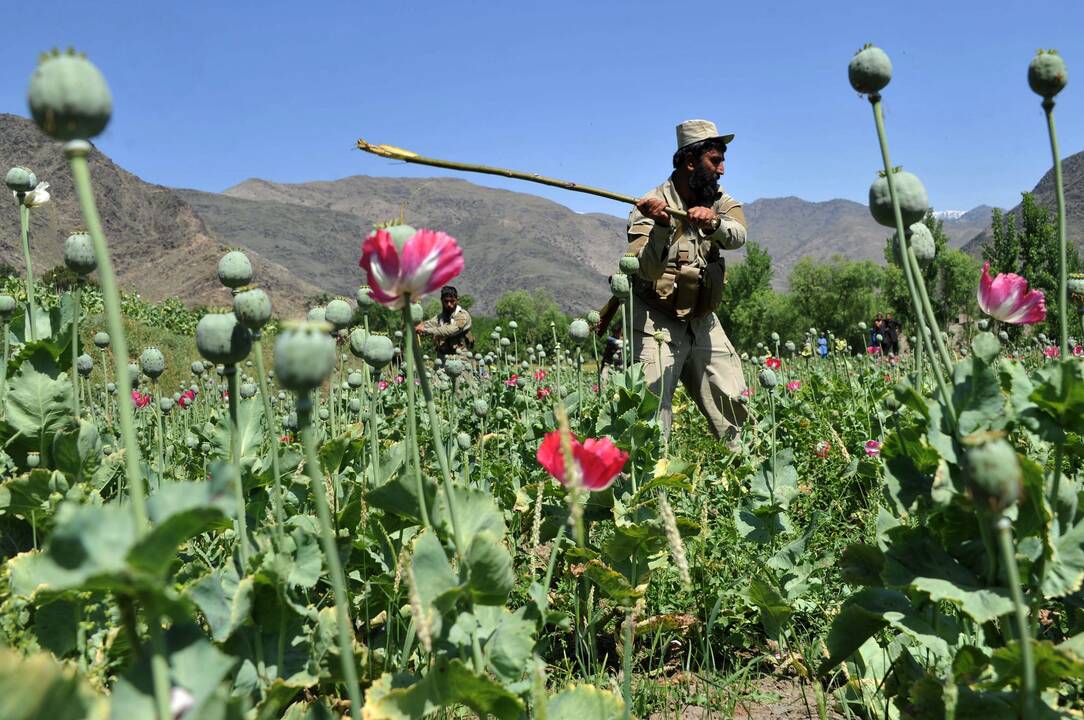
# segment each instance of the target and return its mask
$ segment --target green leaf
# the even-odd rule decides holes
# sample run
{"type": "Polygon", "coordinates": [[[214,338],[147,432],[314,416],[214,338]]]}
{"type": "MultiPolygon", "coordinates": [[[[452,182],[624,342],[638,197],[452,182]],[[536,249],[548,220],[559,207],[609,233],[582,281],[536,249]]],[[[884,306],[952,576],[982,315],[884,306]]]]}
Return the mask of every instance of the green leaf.
{"type": "Polygon", "coordinates": [[[55,467],[73,478],[91,477],[100,464],[101,458],[101,445],[96,425],[83,419],[76,422],[71,422],[57,432],[53,440],[52,462],[55,467]]]}
{"type": "Polygon", "coordinates": [[[217,527],[228,527],[227,520],[234,506],[224,476],[212,471],[212,480],[205,482],[178,482],[164,485],[147,499],[147,512],[153,526],[133,549],[128,558],[131,564],[153,575],[162,575],[176,559],[176,551],[187,540],[217,527]]]}
{"type": "MultiPolygon", "coordinates": [[[[243,469],[250,469],[260,456],[260,450],[265,437],[262,402],[255,398],[238,398],[238,428],[233,440],[239,444],[240,464],[243,469]]],[[[212,440],[213,446],[212,457],[225,460],[230,459],[230,449],[231,435],[228,421],[217,425],[212,440]]]]}
{"type": "Polygon", "coordinates": [[[793,451],[787,447],[777,451],[774,461],[771,457],[765,459],[751,478],[749,498],[755,507],[767,506],[778,506],[785,509],[798,494],[798,473],[793,464],[793,451]]]}
{"type": "MultiPolygon", "coordinates": [[[[1084,664],[1075,653],[1062,651],[1061,646],[1056,646],[1048,640],[1039,641],[1030,639],[1038,691],[1060,687],[1064,682],[1084,680],[1084,664]]],[[[1011,685],[1017,687],[1022,685],[1022,666],[1021,644],[1016,640],[1011,640],[1003,647],[994,650],[991,656],[991,664],[995,672],[995,679],[989,684],[992,689],[1000,689],[1011,685]]]]}
{"type": "Polygon", "coordinates": [[[584,576],[596,584],[604,597],[608,598],[621,606],[630,607],[643,594],[631,585],[625,576],[598,560],[592,560],[585,565],[584,576]]]}
{"type": "Polygon", "coordinates": [[[505,546],[488,530],[475,534],[464,560],[469,570],[468,588],[475,602],[484,605],[504,605],[515,584],[511,555],[505,546]]]}
{"type": "Polygon", "coordinates": [[[477,713],[493,715],[500,720],[517,720],[523,711],[522,700],[487,677],[477,675],[457,659],[449,661],[442,659],[435,663],[424,678],[416,681],[412,676],[384,674],[367,689],[364,709],[366,720],[417,720],[443,707],[466,705],[477,713]]]}
{"type": "Polygon", "coordinates": [[[499,614],[499,621],[495,630],[490,634],[483,647],[483,654],[488,668],[503,682],[512,682],[522,677],[534,652],[534,644],[535,622],[525,619],[526,608],[521,608],[512,614],[503,608],[494,608],[494,612],[499,614]]]}
{"type": "Polygon", "coordinates": [[[427,530],[421,534],[415,545],[411,565],[414,585],[420,600],[421,610],[431,628],[431,634],[435,637],[440,635],[442,624],[442,615],[452,608],[460,589],[458,582],[440,542],[432,532],[427,530]]]}
{"type": "Polygon", "coordinates": [[[959,434],[965,435],[985,430],[1004,427],[1006,399],[1001,393],[997,375],[992,368],[979,357],[973,355],[957,363],[954,370],[953,404],[957,412],[959,434]]]}
{"type": "Polygon", "coordinates": [[[549,699],[546,706],[546,720],[617,720],[624,717],[624,704],[620,697],[608,691],[589,685],[571,685],[549,699]]]}
{"type": "Polygon", "coordinates": [[[62,666],[46,653],[39,653],[26,657],[12,649],[0,648],[0,717],[10,720],[103,720],[108,716],[108,701],[93,692],[88,684],[73,671],[62,666]]]}
{"type": "Polygon", "coordinates": [[[882,585],[881,574],[885,561],[884,555],[879,548],[863,543],[853,543],[845,548],[840,559],[840,572],[844,582],[875,587],[882,585]]]}
{"type": "Polygon", "coordinates": [[[900,527],[890,533],[892,543],[886,555],[882,577],[886,585],[912,588],[928,593],[933,601],[945,600],[955,604],[978,623],[984,623],[1012,611],[1014,606],[1009,593],[1005,588],[989,588],[945,551],[926,529],[900,527]]]}
{"type": "Polygon", "coordinates": [[[42,504],[46,502],[51,492],[50,483],[53,473],[43,468],[36,468],[29,473],[6,481],[0,486],[0,512],[7,513],[29,519],[31,511],[35,511],[43,525],[51,525],[51,520],[42,509],[42,504]]]}
{"type": "Polygon", "coordinates": [[[36,439],[39,446],[51,447],[51,436],[65,425],[71,411],[72,386],[68,376],[61,371],[47,352],[39,351],[23,360],[14,376],[9,378],[7,392],[4,402],[5,417],[8,424],[27,438],[36,439]]]}
{"type": "Polygon", "coordinates": [[[1047,573],[1042,585],[1043,595],[1048,598],[1062,597],[1078,591],[1084,583],[1084,521],[1081,521],[1058,538],[1054,543],[1053,551],[1047,565],[1047,573]]]}
{"type": "Polygon", "coordinates": [[[253,582],[251,577],[239,578],[236,570],[232,564],[228,564],[225,568],[217,570],[199,580],[187,588],[185,594],[193,601],[203,614],[211,631],[212,639],[218,642],[225,642],[233,632],[247,621],[251,613],[253,582]]]}
{"type": "MultiPolygon", "coordinates": [[[[503,514],[497,507],[492,495],[479,489],[456,486],[454,490],[455,504],[461,535],[459,541],[469,548],[476,534],[487,530],[494,538],[504,538],[506,530],[503,514]]],[[[436,529],[446,538],[452,538],[452,529],[446,496],[442,493],[438,496],[435,505],[431,505],[431,519],[436,529]]]]}
{"type": "Polygon", "coordinates": [[[51,652],[60,659],[77,648],[77,633],[79,618],[78,601],[59,599],[37,607],[34,612],[33,632],[40,645],[51,652]]]}
{"type": "Polygon", "coordinates": [[[748,601],[759,610],[761,622],[767,635],[774,640],[779,640],[794,610],[774,588],[759,579],[754,578],[747,587],[745,591],[745,596],[748,601]]]}
{"type": "Polygon", "coordinates": [[[821,665],[819,673],[823,674],[849,657],[877,632],[889,624],[885,614],[893,613],[900,617],[911,612],[911,605],[905,595],[899,591],[881,588],[871,588],[860,591],[846,600],[842,608],[833,621],[826,640],[829,656],[821,665]]]}
{"type": "Polygon", "coordinates": [[[779,535],[790,531],[790,522],[788,516],[777,506],[754,506],[748,500],[743,499],[740,506],[735,507],[733,513],[735,525],[740,537],[744,540],[764,545],[770,544],[779,535]]]}

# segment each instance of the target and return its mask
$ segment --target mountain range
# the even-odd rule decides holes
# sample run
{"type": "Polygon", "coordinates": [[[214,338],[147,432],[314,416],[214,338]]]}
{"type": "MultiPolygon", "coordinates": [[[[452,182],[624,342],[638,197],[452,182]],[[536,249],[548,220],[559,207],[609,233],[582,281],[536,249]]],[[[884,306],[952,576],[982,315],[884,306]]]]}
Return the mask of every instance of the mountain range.
{"type": "MultiPolygon", "coordinates": [[[[192,304],[228,305],[229,293],[219,285],[215,272],[218,258],[228,249],[244,249],[255,264],[255,281],[269,291],[279,314],[299,314],[314,297],[324,293],[351,297],[363,280],[358,264],[361,241],[376,223],[403,216],[413,226],[439,228],[459,239],[467,268],[455,282],[462,292],[474,296],[477,310],[490,314],[499,296],[511,290],[543,288],[568,312],[579,314],[606,301],[607,281],[625,247],[625,218],[600,213],[580,214],[550,200],[526,193],[488,188],[455,178],[414,179],[355,176],[337,180],[289,184],[250,178],[220,193],[170,188],[141,181],[96,150],[89,157],[98,205],[121,285],[153,301],[175,296],[192,304]]],[[[800,257],[827,258],[834,254],[882,262],[887,230],[874,222],[864,204],[840,199],[818,202],[786,197],[753,200],[745,205],[750,238],[772,254],[776,288],[784,287],[790,270],[800,257]]],[[[48,139],[26,118],[0,113],[0,168],[23,164],[51,184],[52,201],[32,212],[31,243],[36,272],[41,273],[62,262],[63,237],[83,223],[67,165],[59,144],[48,139]]],[[[987,236],[991,207],[981,206],[968,212],[947,214],[943,222],[952,246],[975,252],[987,236]]],[[[1084,152],[1064,160],[1071,239],[1084,245],[1084,152]]],[[[0,262],[22,269],[16,203],[0,203],[0,222],[10,230],[0,236],[0,262]]],[[[1050,172],[1035,189],[1039,202],[1053,208],[1050,172]]]]}

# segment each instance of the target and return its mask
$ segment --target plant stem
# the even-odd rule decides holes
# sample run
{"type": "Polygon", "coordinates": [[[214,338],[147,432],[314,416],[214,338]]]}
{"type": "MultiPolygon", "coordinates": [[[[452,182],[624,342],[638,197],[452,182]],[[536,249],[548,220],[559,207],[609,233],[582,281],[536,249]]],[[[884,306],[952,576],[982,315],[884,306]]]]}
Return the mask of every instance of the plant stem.
{"type": "Polygon", "coordinates": [[[229,448],[233,478],[236,482],[235,489],[236,510],[237,514],[236,527],[238,546],[242,567],[242,576],[248,572],[249,554],[247,531],[247,515],[240,461],[240,434],[238,418],[238,407],[239,385],[236,365],[231,364],[224,367],[228,390],[228,406],[230,437],[229,448]]]}
{"type": "Polygon", "coordinates": [[[1054,179],[1058,209],[1059,287],[1058,303],[1061,358],[1068,358],[1068,324],[1067,261],[1066,209],[1061,162],[1053,113],[1055,102],[1051,96],[1043,100],[1042,106],[1046,116],[1054,169],[1054,179]]]}
{"type": "Polygon", "coordinates": [[[259,388],[265,420],[265,427],[272,455],[271,456],[273,479],[273,497],[275,520],[275,534],[280,543],[284,537],[285,511],[284,513],[279,454],[280,450],[278,434],[273,426],[274,415],[271,406],[266,374],[263,361],[261,331],[258,329],[253,331],[253,347],[257,372],[259,379],[259,388]]]}
{"type": "Polygon", "coordinates": [[[18,197],[22,247],[23,247],[26,276],[26,283],[28,318],[27,330],[31,341],[36,341],[34,289],[34,284],[29,239],[29,209],[23,202],[25,194],[19,193],[18,197]]]}
{"type": "Polygon", "coordinates": [[[414,343],[412,339],[414,334],[414,327],[411,322],[410,307],[410,299],[406,296],[402,313],[404,325],[404,337],[406,368],[406,376],[408,407],[408,444],[411,448],[421,520],[424,528],[431,528],[431,523],[426,504],[424,480],[421,471],[416,414],[416,396],[414,384],[414,343]]]}
{"type": "Polygon", "coordinates": [[[296,409],[305,455],[305,471],[308,476],[320,526],[321,539],[333,591],[338,630],[338,640],[343,676],[350,701],[350,715],[353,720],[360,720],[362,705],[353,652],[353,626],[350,620],[346,583],[332,526],[325,484],[321,473],[312,426],[312,398],[306,390],[297,396],[296,409]]]}
{"type": "Polygon", "coordinates": [[[6,319],[3,323],[3,372],[2,381],[0,381],[0,417],[6,416],[5,405],[8,364],[10,356],[9,335],[9,324],[6,319]]]}
{"type": "Polygon", "coordinates": [[[80,379],[77,370],[77,362],[79,346],[79,328],[81,308],[81,285],[77,282],[73,291],[75,308],[74,309],[73,329],[71,345],[72,347],[72,357],[71,378],[73,390],[73,411],[77,421],[81,415],[80,402],[80,379]]]}
{"type": "Polygon", "coordinates": [[[1022,663],[1022,685],[1020,701],[1021,718],[1034,718],[1034,703],[1036,687],[1036,677],[1031,645],[1032,635],[1025,602],[1022,594],[1012,535],[1011,521],[1007,518],[1002,516],[996,523],[996,528],[1003,561],[1006,571],[1006,580],[1013,598],[1022,663]]]}

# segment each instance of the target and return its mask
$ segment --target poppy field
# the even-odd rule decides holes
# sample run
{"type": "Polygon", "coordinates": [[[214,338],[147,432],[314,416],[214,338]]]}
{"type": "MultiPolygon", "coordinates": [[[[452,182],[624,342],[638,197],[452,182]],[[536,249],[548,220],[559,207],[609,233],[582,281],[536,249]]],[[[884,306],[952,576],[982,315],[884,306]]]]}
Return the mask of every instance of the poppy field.
{"type": "MultiPolygon", "coordinates": [[[[636,717],[757,717],[758,708],[778,706],[778,717],[935,718],[1046,718],[1084,715],[1084,484],[1084,338],[1063,312],[1054,338],[1028,330],[1045,318],[1044,294],[1016,275],[984,270],[976,294],[983,317],[950,334],[938,326],[922,274],[934,245],[921,221],[930,205],[920,179],[892,165],[881,106],[892,66],[884,51],[867,45],[849,63],[850,84],[870,100],[883,166],[869,191],[871,214],[892,232],[918,322],[904,354],[885,356],[857,325],[851,337],[828,336],[825,355],[811,351],[820,333],[786,339],[766,327],[756,353],[742,356],[749,416],[734,449],[705,433],[705,421],[682,389],[675,394],[671,432],[660,429],[660,402],[629,353],[603,368],[591,312],[531,346],[518,337],[515,319],[497,328],[491,351],[433,359],[414,333],[423,300],[464,270],[459,241],[442,232],[391,221],[360,239],[357,297],[332,300],[297,321],[278,316],[244,252],[231,251],[206,272],[232,291],[234,305],[196,318],[119,293],[87,166],[88,141],[106,128],[113,106],[104,76],[76,53],[45,54],[29,85],[30,112],[41,130],[64,145],[86,225],[63,242],[65,263],[82,281],[65,292],[34,280],[27,219],[50,195],[30,168],[12,167],[5,180],[19,205],[27,276],[0,284],[4,379],[0,389],[0,718],[28,718],[367,718],[477,717],[588,720],[636,717]]],[[[1060,174],[1053,111],[1067,74],[1060,56],[1044,50],[1028,66],[1028,83],[1042,99],[1056,170],[1060,174]]],[[[1062,271],[1058,306],[1084,308],[1084,281],[1062,271]]],[[[615,269],[636,272],[635,257],[615,258],[615,269]]],[[[1064,198],[1058,226],[1064,254],[1064,198]]]]}

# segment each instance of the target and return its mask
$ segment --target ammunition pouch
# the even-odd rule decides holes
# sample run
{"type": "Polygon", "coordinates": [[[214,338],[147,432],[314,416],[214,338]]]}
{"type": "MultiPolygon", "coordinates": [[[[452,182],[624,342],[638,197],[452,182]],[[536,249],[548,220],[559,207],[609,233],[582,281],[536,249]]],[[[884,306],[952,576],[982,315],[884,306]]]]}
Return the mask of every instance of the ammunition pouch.
{"type": "Polygon", "coordinates": [[[668,266],[655,282],[637,281],[638,296],[647,306],[680,320],[686,321],[706,316],[717,308],[721,300],[725,277],[725,265],[721,258],[703,267],[679,263],[677,267],[668,266]]]}

